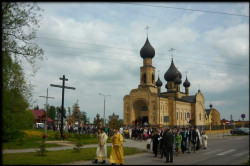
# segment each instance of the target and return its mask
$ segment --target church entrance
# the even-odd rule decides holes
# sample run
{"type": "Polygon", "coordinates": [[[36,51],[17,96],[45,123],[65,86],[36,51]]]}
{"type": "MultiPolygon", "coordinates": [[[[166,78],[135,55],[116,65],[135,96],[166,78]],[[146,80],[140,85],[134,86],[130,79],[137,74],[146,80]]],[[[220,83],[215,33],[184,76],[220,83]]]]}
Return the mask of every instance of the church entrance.
{"type": "Polygon", "coordinates": [[[149,119],[148,118],[148,105],[145,100],[136,100],[138,101],[134,102],[133,109],[134,109],[135,117],[135,125],[143,126],[147,126],[148,124],[149,119]]]}

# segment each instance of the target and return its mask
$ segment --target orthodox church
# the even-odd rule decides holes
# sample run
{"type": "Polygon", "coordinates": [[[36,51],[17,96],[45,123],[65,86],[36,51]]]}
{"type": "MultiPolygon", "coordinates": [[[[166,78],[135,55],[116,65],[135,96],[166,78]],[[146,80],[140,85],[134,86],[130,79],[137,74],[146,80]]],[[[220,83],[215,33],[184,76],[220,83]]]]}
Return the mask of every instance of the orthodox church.
{"type": "MultiPolygon", "coordinates": [[[[143,65],[140,69],[140,84],[137,89],[132,89],[128,95],[125,95],[123,99],[124,103],[124,125],[142,125],[165,126],[175,126],[180,127],[192,125],[202,126],[207,125],[208,121],[208,112],[205,111],[205,100],[203,95],[199,89],[196,94],[192,95],[189,94],[189,89],[191,85],[186,75],[183,85],[185,88],[185,92],[181,92],[180,88],[182,81],[182,76],[181,72],[177,69],[172,58],[170,66],[164,75],[164,79],[168,82],[165,86],[166,90],[162,90],[161,88],[163,84],[159,76],[156,82],[155,69],[152,65],[152,61],[155,55],[155,50],[151,45],[147,37],[146,41],[144,45],[140,51],[140,55],[143,60],[143,65]]],[[[210,118],[211,121],[211,115],[210,118]]]]}

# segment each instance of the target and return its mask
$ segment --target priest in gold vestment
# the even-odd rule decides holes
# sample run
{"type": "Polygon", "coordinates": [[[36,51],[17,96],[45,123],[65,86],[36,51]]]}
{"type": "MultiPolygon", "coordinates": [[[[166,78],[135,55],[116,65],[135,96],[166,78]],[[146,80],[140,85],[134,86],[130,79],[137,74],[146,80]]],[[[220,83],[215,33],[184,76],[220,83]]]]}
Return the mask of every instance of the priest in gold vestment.
{"type": "Polygon", "coordinates": [[[97,163],[99,161],[103,163],[103,164],[106,163],[107,155],[107,147],[106,142],[108,138],[108,137],[104,131],[104,128],[101,128],[99,133],[98,134],[98,146],[96,152],[96,157],[94,161],[94,163],[97,163]]]}
{"type": "Polygon", "coordinates": [[[124,160],[123,147],[123,136],[119,133],[117,129],[115,129],[115,133],[114,134],[111,138],[112,142],[112,147],[110,157],[110,163],[113,164],[124,164],[124,160]]]}

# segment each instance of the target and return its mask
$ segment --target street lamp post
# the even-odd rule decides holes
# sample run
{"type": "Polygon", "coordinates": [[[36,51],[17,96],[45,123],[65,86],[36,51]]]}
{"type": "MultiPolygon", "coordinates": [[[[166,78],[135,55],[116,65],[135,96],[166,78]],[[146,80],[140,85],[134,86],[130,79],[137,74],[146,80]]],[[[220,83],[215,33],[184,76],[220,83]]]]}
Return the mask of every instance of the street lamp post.
{"type": "Polygon", "coordinates": [[[104,121],[103,126],[105,126],[105,97],[108,96],[112,96],[110,95],[105,95],[100,93],[98,94],[104,96],[104,121]]]}

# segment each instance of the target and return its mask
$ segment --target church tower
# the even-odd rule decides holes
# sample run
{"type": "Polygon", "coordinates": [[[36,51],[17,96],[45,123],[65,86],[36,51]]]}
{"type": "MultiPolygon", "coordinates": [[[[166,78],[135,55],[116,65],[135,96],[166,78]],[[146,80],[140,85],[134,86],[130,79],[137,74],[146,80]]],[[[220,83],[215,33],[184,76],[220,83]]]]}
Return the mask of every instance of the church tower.
{"type": "Polygon", "coordinates": [[[140,53],[140,54],[143,59],[143,65],[144,66],[140,67],[140,85],[143,86],[155,86],[155,67],[152,66],[152,59],[155,55],[155,51],[153,47],[151,45],[147,37],[146,41],[143,47],[141,48],[140,53]]]}

